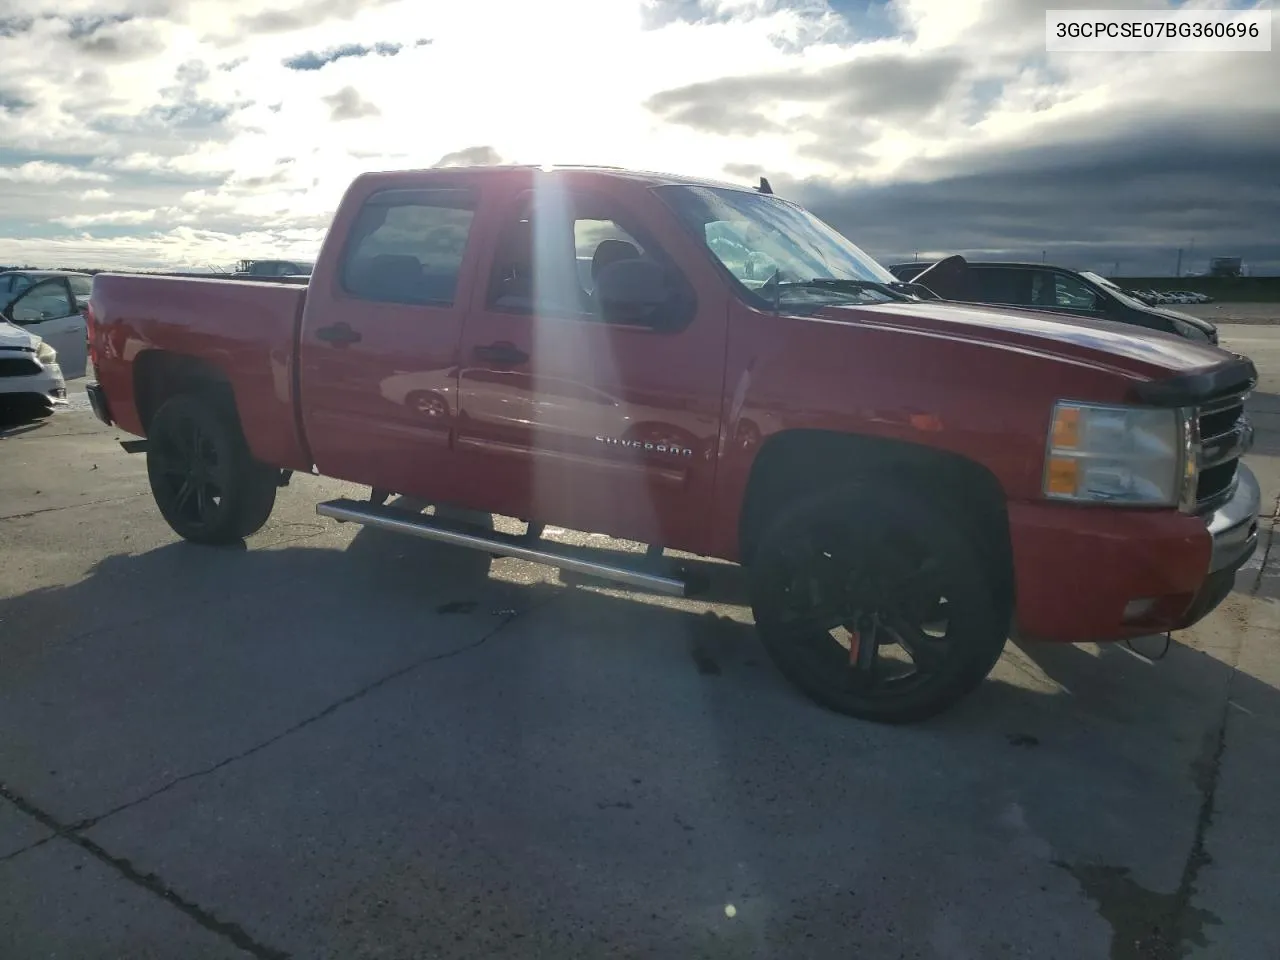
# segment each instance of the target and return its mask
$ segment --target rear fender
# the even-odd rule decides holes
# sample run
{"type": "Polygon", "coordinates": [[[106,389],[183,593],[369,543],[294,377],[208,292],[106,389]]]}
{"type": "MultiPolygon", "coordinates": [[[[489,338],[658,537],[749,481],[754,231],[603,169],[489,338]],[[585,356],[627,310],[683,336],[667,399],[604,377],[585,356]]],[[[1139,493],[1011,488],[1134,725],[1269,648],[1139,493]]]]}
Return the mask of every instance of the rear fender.
{"type": "Polygon", "coordinates": [[[138,429],[131,431],[146,436],[155,413],[170,398],[182,393],[207,393],[225,403],[235,412],[248,447],[254,458],[261,462],[289,469],[309,470],[311,465],[298,456],[291,417],[280,422],[275,416],[254,416],[253,391],[226,370],[217,360],[156,349],[139,352],[132,365],[133,404],[138,429]]]}

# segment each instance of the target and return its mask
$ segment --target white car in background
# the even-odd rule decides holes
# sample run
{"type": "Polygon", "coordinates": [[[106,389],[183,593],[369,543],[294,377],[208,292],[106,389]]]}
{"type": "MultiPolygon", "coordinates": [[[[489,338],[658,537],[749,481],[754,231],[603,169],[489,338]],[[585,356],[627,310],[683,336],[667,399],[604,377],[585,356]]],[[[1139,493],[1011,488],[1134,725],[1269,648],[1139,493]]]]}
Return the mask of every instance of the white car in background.
{"type": "MultiPolygon", "coordinates": [[[[21,271],[23,285],[20,292],[10,294],[7,299],[0,292],[0,316],[3,320],[23,328],[44,341],[56,351],[65,376],[72,379],[85,376],[87,369],[87,329],[84,312],[88,304],[92,283],[91,275],[64,271],[21,271]]],[[[0,280],[8,275],[0,273],[0,280]]]]}
{"type": "Polygon", "coordinates": [[[46,415],[56,408],[66,403],[66,384],[54,349],[41,338],[14,324],[0,320],[0,415],[6,419],[16,416],[23,418],[46,415]]]}

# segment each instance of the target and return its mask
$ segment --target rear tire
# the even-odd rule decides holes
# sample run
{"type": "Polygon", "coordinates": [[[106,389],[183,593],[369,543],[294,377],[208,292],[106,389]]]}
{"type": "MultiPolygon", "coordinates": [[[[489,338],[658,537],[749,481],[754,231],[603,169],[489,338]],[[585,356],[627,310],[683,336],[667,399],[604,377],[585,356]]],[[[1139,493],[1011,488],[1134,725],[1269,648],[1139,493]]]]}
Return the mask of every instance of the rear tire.
{"type": "Polygon", "coordinates": [[[941,713],[980,684],[998,660],[1007,639],[1008,612],[988,561],[966,528],[925,496],[873,487],[846,487],[807,495],[781,511],[767,527],[754,558],[750,575],[757,630],[767,651],[784,676],[811,699],[828,708],[853,717],[885,723],[911,723],[941,713]]]}
{"type": "Polygon", "coordinates": [[[266,522],[273,510],[280,470],[256,461],[249,452],[231,403],[211,394],[183,394],[166,401],[154,415],[148,431],[147,464],[149,481],[156,504],[171,529],[185,539],[198,543],[218,545],[236,542],[257,532],[266,522]]]}

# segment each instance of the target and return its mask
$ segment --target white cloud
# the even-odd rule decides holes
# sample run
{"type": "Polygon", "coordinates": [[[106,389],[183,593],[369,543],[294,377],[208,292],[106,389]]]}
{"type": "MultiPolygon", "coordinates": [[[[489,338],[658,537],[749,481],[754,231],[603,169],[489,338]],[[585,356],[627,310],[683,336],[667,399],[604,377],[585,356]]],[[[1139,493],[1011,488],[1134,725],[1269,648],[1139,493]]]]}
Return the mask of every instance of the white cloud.
{"type": "MultiPolygon", "coordinates": [[[[112,210],[80,207],[88,198],[52,192],[41,200],[55,222],[92,232],[95,227],[198,225],[202,216],[250,231],[259,224],[308,228],[327,219],[350,180],[363,170],[429,165],[448,154],[484,143],[511,162],[604,162],[716,175],[731,153],[702,135],[662,123],[642,106],[646,97],[671,84],[714,78],[744,61],[781,68],[796,58],[779,50],[770,37],[794,19],[790,15],[716,26],[712,44],[697,29],[641,30],[639,2],[556,0],[545,6],[513,0],[443,0],[430,8],[413,0],[383,4],[332,3],[334,17],[297,30],[248,33],[233,43],[222,43],[228,25],[262,12],[260,3],[193,0],[180,6],[182,16],[129,22],[133,45],[111,64],[67,56],[66,21],[38,20],[30,35],[0,41],[0,89],[22,77],[24,96],[37,104],[11,125],[12,140],[50,154],[81,153],[94,158],[91,168],[75,175],[49,162],[34,168],[100,182],[128,178],[132,189],[112,189],[112,210]],[[283,62],[303,51],[380,42],[404,42],[396,57],[344,58],[316,71],[289,70],[283,62]],[[158,117],[146,128],[123,118],[158,117]],[[177,120],[202,123],[187,130],[174,129],[177,120]],[[147,53],[149,30],[162,41],[147,53]],[[220,107],[237,106],[219,119],[220,107]]],[[[76,237],[76,250],[119,251],[118,229],[100,242],[76,237]]],[[[776,143],[760,145],[752,156],[780,161],[787,152],[776,143]]],[[[87,0],[70,4],[64,16],[101,12],[87,0]]],[[[120,0],[112,12],[140,11],[140,0],[120,0]]],[[[816,64],[830,58],[831,52],[817,47],[807,55],[816,64]]],[[[0,180],[33,177],[0,166],[0,180]]],[[[49,249],[26,232],[25,250],[49,249]]],[[[36,16],[44,9],[32,0],[15,0],[36,16]]],[[[183,238],[183,251],[205,238],[183,238]]]]}
{"type": "Polygon", "coordinates": [[[53,218],[55,222],[74,228],[80,228],[90,226],[113,225],[138,225],[155,221],[158,212],[154,210],[121,210],[94,214],[68,215],[53,218]]]}
{"type": "Polygon", "coordinates": [[[0,167],[0,180],[25,184],[56,184],[69,181],[88,181],[103,182],[111,179],[105,174],[63,164],[43,161],[29,161],[20,165],[12,167],[0,167]]]}
{"type": "MultiPolygon", "coordinates": [[[[351,178],[364,170],[430,166],[444,156],[485,146],[509,162],[605,163],[723,178],[726,165],[758,166],[772,174],[849,184],[887,184],[916,177],[921,169],[963,169],[973,158],[1072,136],[1106,137],[1133,116],[1246,105],[1274,118],[1279,95],[1274,57],[1044,56],[1042,10],[1054,0],[892,0],[884,21],[901,25],[902,35],[858,42],[858,29],[836,30],[836,10],[859,6],[811,0],[676,0],[667,10],[700,11],[696,16],[658,18],[643,0],[422,0],[279,2],[240,0],[116,0],[108,9],[97,0],[64,0],[53,17],[45,0],[7,0],[6,16],[32,18],[30,31],[0,40],[0,94],[32,105],[5,118],[6,152],[0,152],[0,233],[30,252],[19,259],[65,256],[68,243],[87,257],[194,255],[202,244],[213,254],[243,243],[313,244],[351,178]],[[954,90],[932,111],[878,115],[835,83],[804,99],[764,100],[745,85],[732,109],[760,113],[768,124],[684,124],[645,106],[655,94],[729,77],[762,74],[836,76],[842,64],[888,56],[916,60],[949,56],[961,62],[954,90]],[[402,43],[396,56],[343,57],[318,70],[290,70],[284,62],[306,52],[402,43]],[[44,240],[49,220],[80,232],[64,240],[44,240]],[[110,183],[110,191],[67,192],[60,183],[110,183]],[[88,29],[106,13],[134,18],[88,29]],[[126,227],[138,228],[135,247],[117,236],[126,227]]],[[[1162,6],[1161,0],[1117,0],[1116,7],[1162,6]]],[[[231,259],[273,251],[232,252],[231,259]]]]}

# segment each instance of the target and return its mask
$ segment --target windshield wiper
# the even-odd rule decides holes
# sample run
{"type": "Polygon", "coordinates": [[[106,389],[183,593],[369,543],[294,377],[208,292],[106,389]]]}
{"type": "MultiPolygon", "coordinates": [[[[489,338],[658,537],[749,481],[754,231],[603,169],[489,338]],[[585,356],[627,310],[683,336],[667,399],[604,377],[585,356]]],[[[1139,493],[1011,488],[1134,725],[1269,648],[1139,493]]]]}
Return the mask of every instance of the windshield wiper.
{"type": "Polygon", "coordinates": [[[901,290],[893,288],[898,284],[891,285],[875,281],[855,279],[825,278],[812,278],[804,281],[795,281],[789,285],[820,288],[829,288],[843,291],[858,292],[869,290],[881,293],[895,300],[908,301],[916,298],[901,290]]]}
{"type": "MultiPolygon", "coordinates": [[[[910,301],[918,299],[908,293],[897,290],[886,284],[874,281],[854,279],[824,278],[813,278],[806,280],[783,279],[782,271],[779,267],[757,291],[760,295],[768,298],[775,314],[780,313],[783,288],[804,289],[831,290],[841,293],[857,293],[865,291],[875,291],[895,301],[910,301]]],[[[905,289],[910,285],[902,284],[905,289]]]]}

